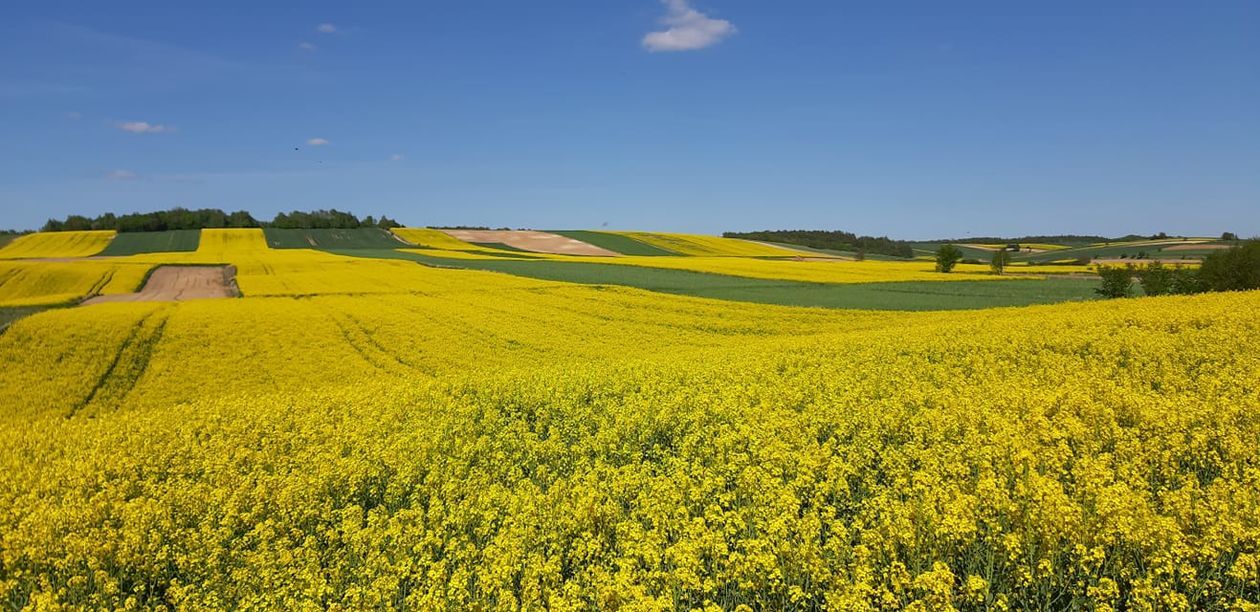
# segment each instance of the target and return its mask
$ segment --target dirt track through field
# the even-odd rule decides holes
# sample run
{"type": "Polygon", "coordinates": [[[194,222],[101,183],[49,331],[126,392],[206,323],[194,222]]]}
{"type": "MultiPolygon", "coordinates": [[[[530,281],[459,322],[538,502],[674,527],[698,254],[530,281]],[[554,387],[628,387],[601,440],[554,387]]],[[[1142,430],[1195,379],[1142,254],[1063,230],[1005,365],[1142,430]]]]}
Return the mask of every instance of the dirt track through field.
{"type": "Polygon", "coordinates": [[[236,297],[240,295],[235,284],[235,269],[231,266],[161,266],[151,274],[141,291],[134,293],[95,296],[83,302],[84,305],[109,302],[176,301],[236,297]]]}
{"type": "Polygon", "coordinates": [[[447,234],[461,241],[479,243],[497,243],[523,250],[541,253],[598,256],[619,256],[619,254],[572,238],[546,232],[527,230],[442,230],[447,234]]]}

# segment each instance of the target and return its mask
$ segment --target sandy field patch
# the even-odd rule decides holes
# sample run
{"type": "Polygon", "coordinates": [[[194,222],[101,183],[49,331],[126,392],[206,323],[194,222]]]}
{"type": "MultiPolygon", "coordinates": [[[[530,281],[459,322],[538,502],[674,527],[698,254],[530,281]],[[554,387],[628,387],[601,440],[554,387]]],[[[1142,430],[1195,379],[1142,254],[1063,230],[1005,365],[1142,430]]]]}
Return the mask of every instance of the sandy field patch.
{"type": "Polygon", "coordinates": [[[440,230],[453,237],[466,242],[485,243],[500,243],[522,250],[541,253],[573,255],[602,256],[619,256],[619,254],[575,239],[546,232],[527,230],[440,230]]]}
{"type": "Polygon", "coordinates": [[[238,297],[239,293],[235,283],[235,268],[231,266],[161,266],[152,273],[140,292],[97,296],[84,301],[84,305],[109,302],[169,301],[238,297]]]}

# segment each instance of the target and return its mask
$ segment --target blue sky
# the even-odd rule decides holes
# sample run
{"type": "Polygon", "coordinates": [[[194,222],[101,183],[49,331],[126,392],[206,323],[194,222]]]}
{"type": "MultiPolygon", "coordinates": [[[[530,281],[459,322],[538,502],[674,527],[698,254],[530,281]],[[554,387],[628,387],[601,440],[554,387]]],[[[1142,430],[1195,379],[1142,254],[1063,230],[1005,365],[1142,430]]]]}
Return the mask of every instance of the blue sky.
{"type": "Polygon", "coordinates": [[[81,2],[39,1],[8,5],[0,30],[0,227],[35,228],[49,217],[177,206],[246,209],[266,218],[281,210],[336,207],[363,215],[384,213],[412,225],[464,224],[549,229],[599,227],[704,232],[774,228],[840,229],[908,238],[1027,233],[1260,233],[1260,1],[875,2],[728,0],[556,0],[545,2],[81,2]]]}

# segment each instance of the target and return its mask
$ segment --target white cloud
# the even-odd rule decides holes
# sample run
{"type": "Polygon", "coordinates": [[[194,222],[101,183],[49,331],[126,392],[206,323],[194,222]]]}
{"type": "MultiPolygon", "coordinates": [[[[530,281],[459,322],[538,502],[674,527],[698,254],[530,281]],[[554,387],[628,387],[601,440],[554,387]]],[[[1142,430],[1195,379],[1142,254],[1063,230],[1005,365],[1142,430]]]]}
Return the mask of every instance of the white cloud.
{"type": "Polygon", "coordinates": [[[312,52],[316,51],[318,47],[312,43],[308,42],[301,42],[296,46],[300,49],[307,52],[312,52]]]}
{"type": "Polygon", "coordinates": [[[159,124],[153,124],[143,121],[131,121],[127,122],[120,122],[116,123],[116,127],[121,130],[133,133],[160,133],[172,131],[172,128],[159,124]]]}
{"type": "Polygon", "coordinates": [[[400,161],[404,159],[404,156],[400,154],[393,154],[390,158],[391,161],[400,161]]]}
{"type": "Polygon", "coordinates": [[[83,115],[77,111],[70,111],[64,114],[66,118],[72,120],[77,120],[82,119],[83,115]]]}
{"type": "Polygon", "coordinates": [[[327,139],[321,138],[315,137],[317,138],[311,138],[307,140],[306,144],[310,146],[321,146],[331,144],[327,139]]]}
{"type": "Polygon", "coordinates": [[[107,179],[113,181],[133,181],[139,178],[135,172],[123,169],[117,169],[112,171],[107,175],[107,179]]]}
{"type": "Polygon", "coordinates": [[[682,51],[702,49],[717,43],[735,33],[737,29],[729,21],[712,18],[692,8],[686,0],[662,0],[667,9],[666,15],[660,20],[667,28],[663,30],[650,32],[643,37],[642,45],[651,52],[663,52],[682,51]]]}
{"type": "Polygon", "coordinates": [[[321,23],[316,27],[316,31],[320,33],[326,34],[330,34],[335,33],[338,31],[335,24],[329,23],[321,23]]]}

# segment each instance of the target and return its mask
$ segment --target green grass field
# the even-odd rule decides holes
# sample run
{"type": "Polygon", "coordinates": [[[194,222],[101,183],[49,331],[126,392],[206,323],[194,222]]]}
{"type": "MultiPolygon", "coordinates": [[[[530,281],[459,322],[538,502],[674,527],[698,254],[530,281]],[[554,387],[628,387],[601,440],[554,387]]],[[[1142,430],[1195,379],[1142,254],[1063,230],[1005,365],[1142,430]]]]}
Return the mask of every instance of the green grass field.
{"type": "Polygon", "coordinates": [[[15,239],[20,235],[17,234],[0,234],[0,248],[15,239]]]}
{"type": "Polygon", "coordinates": [[[122,256],[146,253],[167,252],[189,252],[197,250],[200,240],[200,230],[171,230],[156,232],[127,232],[117,234],[111,242],[100,254],[107,256],[122,256]]]}
{"type": "MultiPolygon", "coordinates": [[[[956,244],[955,245],[963,254],[964,260],[978,260],[983,262],[987,262],[991,260],[993,255],[992,251],[956,244]]],[[[936,252],[944,243],[915,243],[911,245],[915,252],[916,257],[934,257],[936,252]]]]}
{"type": "Polygon", "coordinates": [[[499,242],[472,242],[468,243],[471,244],[488,249],[492,249],[500,251],[519,253],[533,253],[533,252],[503,243],[499,242]]]}
{"type": "Polygon", "coordinates": [[[575,239],[623,255],[652,256],[668,256],[677,255],[677,253],[639,241],[627,236],[596,231],[580,230],[570,230],[554,231],[548,230],[552,233],[575,239]]]}
{"type": "Polygon", "coordinates": [[[1086,246],[1038,253],[1022,254],[1012,257],[1012,261],[1036,263],[1068,259],[1091,258],[1117,258],[1123,256],[1132,258],[1142,253],[1151,258],[1198,259],[1213,251],[1210,249],[1178,250],[1166,250],[1170,247],[1185,246],[1195,243],[1174,240],[1171,240],[1157,244],[1148,244],[1144,241],[1095,246],[1086,246]]]}
{"type": "Polygon", "coordinates": [[[392,250],[361,250],[332,251],[351,256],[406,259],[433,266],[492,271],[545,280],[590,284],[622,285],[653,291],[698,297],[782,305],[881,310],[953,310],[1052,303],[1093,299],[1096,279],[1058,278],[1044,280],[903,282],[848,284],[828,284],[744,278],[696,272],[609,264],[558,261],[454,260],[392,250]]]}
{"type": "Polygon", "coordinates": [[[309,248],[329,250],[334,249],[384,249],[405,248],[411,246],[387,231],[376,228],[336,229],[288,229],[264,228],[264,233],[268,246],[279,249],[296,248],[309,248]]]}

